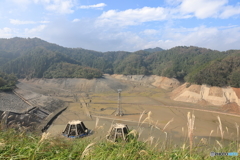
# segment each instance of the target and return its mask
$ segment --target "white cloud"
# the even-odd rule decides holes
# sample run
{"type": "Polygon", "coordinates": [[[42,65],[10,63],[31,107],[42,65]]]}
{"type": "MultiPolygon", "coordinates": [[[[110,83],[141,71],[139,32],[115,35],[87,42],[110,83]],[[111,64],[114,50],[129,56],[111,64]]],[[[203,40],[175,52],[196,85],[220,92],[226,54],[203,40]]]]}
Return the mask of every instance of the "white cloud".
{"type": "Polygon", "coordinates": [[[0,37],[3,38],[8,38],[12,36],[12,29],[11,29],[7,27],[2,28],[4,29],[0,29],[0,37]]]}
{"type": "Polygon", "coordinates": [[[135,9],[130,9],[122,11],[114,10],[110,10],[102,13],[98,18],[96,24],[99,26],[107,25],[114,26],[114,25],[123,26],[138,25],[145,22],[158,21],[165,21],[173,19],[186,19],[194,17],[201,19],[210,18],[228,18],[232,16],[240,14],[240,5],[235,6],[227,5],[229,0],[178,0],[174,2],[173,0],[166,0],[165,2],[171,5],[165,8],[161,7],[146,7],[135,9]]]}
{"type": "Polygon", "coordinates": [[[30,1],[32,0],[10,0],[19,5],[26,5],[32,2],[30,1]]]}
{"type": "Polygon", "coordinates": [[[18,5],[25,6],[30,4],[31,3],[39,4],[44,6],[46,10],[52,11],[55,12],[62,14],[67,14],[72,13],[74,12],[73,8],[76,2],[76,0],[10,0],[12,1],[18,5]]]}
{"type": "Polygon", "coordinates": [[[165,0],[165,2],[169,5],[174,5],[172,6],[179,5],[180,4],[182,0],[165,0]]]}
{"type": "Polygon", "coordinates": [[[22,21],[15,19],[10,19],[10,23],[16,25],[30,24],[34,24],[37,22],[31,21],[22,21]]]}
{"type": "Polygon", "coordinates": [[[81,20],[79,19],[75,19],[71,22],[79,22],[81,20]]]}
{"type": "MultiPolygon", "coordinates": [[[[234,24],[239,24],[228,20],[229,26],[215,27],[210,27],[204,26],[188,28],[179,28],[174,25],[188,25],[185,23],[192,23],[189,21],[178,23],[173,20],[186,18],[185,19],[193,17],[198,18],[206,18],[210,17],[219,18],[228,18],[234,16],[238,17],[240,10],[239,5],[229,5],[223,0],[212,0],[204,1],[196,0],[194,4],[187,0],[179,0],[175,4],[173,0],[167,0],[169,4],[167,7],[145,7],[136,9],[118,10],[111,10],[104,12],[96,19],[80,18],[76,15],[69,22],[67,19],[72,17],[63,18],[60,16],[50,21],[35,21],[35,19],[11,19],[10,22],[15,25],[26,24],[34,24],[36,25],[24,26],[25,30],[20,26],[14,26],[17,28],[0,28],[0,37],[6,37],[23,35],[25,37],[38,37],[51,42],[68,47],[80,47],[99,51],[118,50],[136,51],[137,50],[147,48],[160,47],[166,49],[176,46],[186,45],[187,46],[191,45],[220,50],[235,49],[239,49],[240,39],[240,27],[234,24]],[[151,23],[143,24],[144,22],[165,21],[164,23],[151,23]],[[141,25],[139,26],[132,26],[134,25],[141,25]],[[36,26],[38,27],[31,28],[31,27],[36,26]]],[[[46,8],[52,5],[57,7],[47,8],[53,12],[64,13],[69,13],[73,12],[75,0],[31,0],[32,5],[41,5],[46,8]],[[60,9],[62,2],[72,2],[64,9],[60,9]]],[[[212,24],[207,21],[199,20],[198,22],[208,25],[212,24]]],[[[196,24],[191,24],[191,26],[196,26],[196,24]]]]}
{"type": "Polygon", "coordinates": [[[137,9],[130,9],[123,11],[110,10],[106,12],[102,12],[104,13],[98,18],[97,25],[111,24],[116,25],[124,26],[129,25],[136,25],[144,22],[155,21],[159,21],[164,20],[167,18],[168,14],[168,10],[161,7],[154,8],[148,7],[143,7],[145,8],[137,9]]]}
{"type": "Polygon", "coordinates": [[[41,23],[46,24],[44,23],[49,23],[49,21],[23,21],[15,19],[10,19],[10,23],[15,25],[19,25],[32,24],[41,23]]]}
{"type": "MultiPolygon", "coordinates": [[[[195,16],[196,18],[203,19],[211,17],[216,18],[228,18],[235,15],[239,15],[240,13],[240,7],[238,2],[236,5],[237,6],[228,5],[228,0],[179,0],[177,1],[182,1],[180,5],[179,6],[180,11],[179,9],[180,14],[185,15],[183,14],[190,15],[188,14],[195,16]]],[[[171,0],[166,0],[169,1],[173,1],[171,0]]]]}
{"type": "Polygon", "coordinates": [[[43,31],[46,27],[46,25],[40,25],[36,27],[31,29],[26,28],[25,31],[26,34],[30,34],[39,32],[43,31]]]}
{"type": "MultiPolygon", "coordinates": [[[[103,33],[101,34],[102,38],[101,41],[111,41],[111,45],[105,48],[110,48],[115,45],[116,50],[121,50],[134,51],[142,49],[159,47],[165,49],[169,49],[176,46],[196,46],[223,51],[231,49],[239,49],[240,37],[240,26],[224,26],[217,28],[218,27],[213,27],[199,26],[201,27],[187,28],[166,28],[158,30],[153,30],[154,32],[161,33],[156,40],[156,37],[150,39],[132,32],[107,33],[109,34],[103,33]],[[118,44],[113,43],[119,43],[118,44]]],[[[148,32],[148,29],[141,32],[144,33],[144,31],[148,32]]],[[[151,34],[151,30],[150,31],[151,34]]]]}
{"type": "Polygon", "coordinates": [[[140,36],[135,33],[127,31],[126,32],[122,32],[114,33],[116,32],[108,33],[101,32],[99,38],[100,36],[100,40],[105,42],[109,42],[112,44],[105,44],[110,46],[108,47],[112,49],[110,50],[116,50],[114,51],[120,50],[135,51],[140,49],[138,48],[141,48],[145,41],[140,36]]]}
{"type": "Polygon", "coordinates": [[[47,0],[43,0],[45,5],[46,9],[50,11],[54,11],[62,14],[67,14],[72,13],[75,11],[71,8],[74,6],[74,1],[72,0],[51,0],[53,1],[47,0]]]}
{"type": "Polygon", "coordinates": [[[219,13],[224,5],[227,4],[228,0],[183,0],[180,6],[180,11],[183,13],[192,13],[198,18],[204,19],[205,18],[212,17],[216,17],[220,14],[219,13]]]}
{"type": "Polygon", "coordinates": [[[13,4],[14,4],[16,5],[12,8],[10,8],[12,9],[7,11],[10,12],[11,12],[17,9],[20,9],[22,11],[27,10],[29,5],[32,3],[32,0],[6,0],[8,3],[12,5],[13,4]]]}
{"type": "Polygon", "coordinates": [[[145,41],[141,37],[135,33],[127,31],[126,32],[107,28],[103,27],[94,27],[94,20],[82,19],[76,23],[70,23],[65,19],[59,19],[58,21],[53,21],[44,29],[40,32],[36,33],[25,33],[24,37],[38,37],[50,42],[67,47],[76,48],[74,47],[79,47],[92,50],[101,51],[114,51],[119,50],[134,51],[138,50],[145,41]]]}
{"type": "Polygon", "coordinates": [[[83,5],[78,8],[82,9],[86,9],[97,8],[99,9],[100,8],[101,9],[107,5],[104,3],[97,3],[99,4],[91,5],[83,5]]]}
{"type": "Polygon", "coordinates": [[[231,6],[227,6],[223,9],[225,10],[220,14],[220,18],[228,18],[235,15],[239,15],[240,13],[240,6],[235,6],[237,7],[231,6]]]}
{"type": "MultiPolygon", "coordinates": [[[[161,47],[159,48],[168,49],[177,46],[196,46],[213,49],[220,50],[220,51],[232,49],[239,49],[240,39],[240,27],[236,25],[223,26],[219,27],[208,27],[203,25],[198,27],[187,28],[183,27],[172,27],[166,26],[159,29],[145,29],[141,31],[137,32],[131,31],[125,31],[117,29],[113,30],[106,27],[94,27],[94,20],[81,20],[77,21],[80,23],[67,23],[66,19],[65,21],[60,20],[57,22],[52,22],[48,25],[47,29],[45,28],[40,32],[38,34],[42,39],[68,47],[79,47],[99,51],[119,50],[132,51],[148,48],[161,47]],[[146,36],[147,33],[150,36],[146,36]]],[[[36,34],[30,33],[27,35],[36,35],[36,34]]]]}
{"type": "Polygon", "coordinates": [[[217,28],[218,27],[213,27],[199,26],[201,27],[187,28],[166,28],[161,32],[164,33],[160,39],[156,41],[150,41],[146,43],[141,47],[145,48],[154,47],[171,48],[177,46],[191,46],[189,45],[219,50],[221,51],[225,50],[234,49],[239,49],[240,38],[240,27],[238,26],[228,26],[217,28]]]}
{"type": "Polygon", "coordinates": [[[40,23],[46,23],[44,24],[49,23],[50,23],[50,21],[40,21],[40,23]]]}
{"type": "MultiPolygon", "coordinates": [[[[85,19],[77,20],[80,23],[66,23],[69,21],[65,20],[59,19],[59,21],[52,22],[47,26],[43,25],[33,28],[25,29],[24,36],[27,37],[38,37],[48,41],[54,43],[68,47],[79,47],[99,51],[119,50],[132,51],[148,48],[161,47],[159,48],[168,49],[177,46],[191,46],[189,45],[219,50],[239,49],[240,39],[240,27],[236,25],[223,26],[219,27],[211,27],[203,26],[188,28],[180,27],[182,28],[174,27],[163,27],[159,29],[147,29],[134,33],[134,31],[125,31],[117,29],[113,30],[106,27],[94,27],[94,21],[85,19]],[[150,36],[146,36],[147,33],[150,36]]],[[[8,35],[13,34],[12,30],[6,28],[3,33],[3,28],[0,32],[1,37],[11,37],[8,35]]]]}
{"type": "Polygon", "coordinates": [[[142,33],[146,35],[154,35],[160,32],[154,29],[147,29],[142,32],[142,33]]]}
{"type": "MultiPolygon", "coordinates": [[[[70,23],[66,20],[59,19],[58,21],[53,21],[47,26],[43,25],[33,28],[25,29],[24,36],[27,37],[38,37],[48,41],[54,43],[68,47],[79,47],[99,51],[123,50],[128,51],[134,51],[142,49],[149,48],[159,47],[165,49],[169,49],[176,46],[191,46],[189,45],[219,50],[239,49],[240,39],[240,27],[236,25],[223,26],[219,27],[208,27],[203,25],[198,27],[187,28],[181,27],[170,27],[168,26],[157,29],[146,29],[137,32],[133,31],[124,31],[118,28],[109,29],[109,27],[94,27],[94,20],[89,20],[85,19],[75,20],[79,23],[70,23]]],[[[8,35],[5,30],[5,37],[8,35]]]]}

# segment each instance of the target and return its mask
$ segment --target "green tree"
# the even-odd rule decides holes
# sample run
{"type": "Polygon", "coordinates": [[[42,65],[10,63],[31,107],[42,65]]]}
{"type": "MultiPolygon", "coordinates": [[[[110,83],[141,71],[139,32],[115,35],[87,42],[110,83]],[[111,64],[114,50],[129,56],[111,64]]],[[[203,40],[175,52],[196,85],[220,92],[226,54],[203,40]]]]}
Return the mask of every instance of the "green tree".
{"type": "Polygon", "coordinates": [[[6,85],[6,81],[2,78],[0,76],[0,87],[5,86],[6,85]]]}
{"type": "Polygon", "coordinates": [[[240,69],[239,69],[237,70],[236,70],[233,72],[232,73],[230,76],[230,83],[229,81],[230,86],[238,88],[240,88],[240,69]]]}

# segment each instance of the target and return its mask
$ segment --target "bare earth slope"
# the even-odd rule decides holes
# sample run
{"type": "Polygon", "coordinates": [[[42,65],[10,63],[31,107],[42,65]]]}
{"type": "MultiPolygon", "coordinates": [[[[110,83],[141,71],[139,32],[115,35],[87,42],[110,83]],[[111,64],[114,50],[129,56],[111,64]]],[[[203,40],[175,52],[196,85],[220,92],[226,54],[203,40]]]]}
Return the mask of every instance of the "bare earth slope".
{"type": "Polygon", "coordinates": [[[239,107],[240,105],[240,89],[236,88],[227,87],[225,88],[216,87],[212,87],[205,85],[190,85],[189,87],[187,83],[185,83],[173,90],[171,94],[171,98],[176,101],[181,101],[185,102],[198,103],[204,101],[208,102],[208,103],[213,105],[220,106],[225,105],[231,103],[236,103],[239,107]]]}
{"type": "Polygon", "coordinates": [[[29,84],[29,87],[33,87],[30,89],[34,89],[35,91],[42,92],[46,94],[53,94],[58,95],[56,94],[63,95],[67,95],[72,94],[69,92],[73,92],[82,93],[80,92],[89,93],[95,93],[112,92],[116,92],[116,90],[120,88],[125,89],[129,87],[129,85],[121,82],[117,81],[113,78],[110,76],[106,75],[102,78],[96,78],[88,80],[89,79],[77,78],[69,78],[49,79],[37,79],[25,80],[27,79],[18,80],[24,84],[29,84]]]}
{"type": "Polygon", "coordinates": [[[114,77],[114,78],[127,81],[128,83],[130,82],[145,86],[147,86],[151,85],[158,88],[162,88],[167,90],[176,88],[177,87],[180,85],[180,82],[177,80],[173,78],[162,77],[160,76],[153,75],[149,76],[139,75],[119,75],[115,74],[111,76],[114,77]]]}

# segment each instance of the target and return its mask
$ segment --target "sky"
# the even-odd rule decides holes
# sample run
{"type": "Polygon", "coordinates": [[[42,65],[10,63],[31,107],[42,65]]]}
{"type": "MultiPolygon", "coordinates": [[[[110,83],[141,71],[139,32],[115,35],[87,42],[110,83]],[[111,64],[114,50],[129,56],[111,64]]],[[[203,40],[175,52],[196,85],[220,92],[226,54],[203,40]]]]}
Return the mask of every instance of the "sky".
{"type": "Polygon", "coordinates": [[[207,48],[214,50],[224,51],[232,49],[240,49],[240,0],[0,0],[0,38],[10,38],[14,37],[31,38],[37,37],[46,41],[70,48],[81,48],[104,52],[109,51],[135,51],[143,49],[159,47],[164,49],[168,49],[178,46],[195,46],[207,48]]]}

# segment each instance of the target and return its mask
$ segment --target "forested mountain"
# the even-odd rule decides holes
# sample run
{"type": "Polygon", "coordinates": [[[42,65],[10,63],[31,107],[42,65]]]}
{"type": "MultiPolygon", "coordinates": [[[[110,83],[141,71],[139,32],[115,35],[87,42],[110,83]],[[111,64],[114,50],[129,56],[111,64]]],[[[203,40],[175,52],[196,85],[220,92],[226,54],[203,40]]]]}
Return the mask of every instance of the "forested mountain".
{"type": "Polygon", "coordinates": [[[19,78],[38,78],[81,77],[90,78],[101,77],[102,73],[115,74],[140,74],[149,75],[153,74],[161,76],[165,76],[171,78],[176,78],[183,81],[187,81],[191,83],[206,84],[217,86],[226,86],[230,85],[234,87],[240,87],[239,81],[240,79],[240,50],[232,50],[224,52],[191,46],[190,47],[182,46],[172,48],[168,50],[164,50],[160,48],[147,49],[134,52],[117,51],[109,52],[100,52],[78,48],[67,48],[41,40],[37,38],[30,39],[18,38],[14,38],[10,39],[0,39],[0,64],[1,70],[9,74],[13,73],[19,78]]]}
{"type": "Polygon", "coordinates": [[[35,49],[31,52],[26,53],[26,54],[15,59],[7,63],[2,66],[2,70],[8,74],[13,73],[19,78],[32,78],[36,77],[37,78],[41,78],[43,77],[43,73],[52,65],[56,63],[62,62],[66,62],[80,65],[80,62],[78,62],[72,59],[61,53],[55,52],[50,51],[44,48],[39,48],[35,49]]]}
{"type": "MultiPolygon", "coordinates": [[[[87,52],[88,59],[92,53],[95,56],[100,56],[103,54],[100,52],[92,51],[79,48],[74,49],[70,48],[66,48],[52,43],[49,43],[45,41],[38,38],[21,38],[15,37],[17,38],[5,39],[0,39],[0,54],[1,58],[6,52],[11,59],[9,60],[12,60],[16,58],[26,54],[30,52],[34,53],[35,51],[35,49],[42,48],[49,51],[62,53],[63,54],[67,54],[71,58],[75,58],[76,54],[78,58],[82,55],[86,55],[87,52]]],[[[2,65],[1,63],[0,66],[2,65]]]]}
{"type": "MultiPolygon", "coordinates": [[[[10,59],[8,59],[8,61],[12,59],[14,59],[29,52],[29,51],[33,50],[38,47],[43,47],[47,49],[55,50],[58,48],[64,48],[57,45],[52,44],[37,38],[29,39],[31,38],[21,38],[15,37],[17,38],[4,39],[0,39],[0,55],[5,55],[5,56],[7,55],[2,53],[7,53],[7,54],[10,59]]],[[[0,65],[2,65],[1,63],[0,65]]]]}
{"type": "Polygon", "coordinates": [[[129,54],[131,53],[129,52],[125,52],[121,51],[117,52],[113,51],[114,52],[108,52],[104,53],[80,48],[66,48],[55,44],[49,43],[38,38],[21,38],[15,37],[17,38],[5,39],[0,39],[0,63],[0,67],[4,65],[6,63],[19,57],[24,56],[29,53],[33,54],[38,52],[39,48],[45,49],[46,51],[51,52],[60,53],[65,55],[69,58],[73,59],[79,62],[82,66],[87,67],[97,68],[106,73],[112,74],[114,72],[113,70],[113,66],[112,62],[121,60],[122,59],[129,54]]]}

